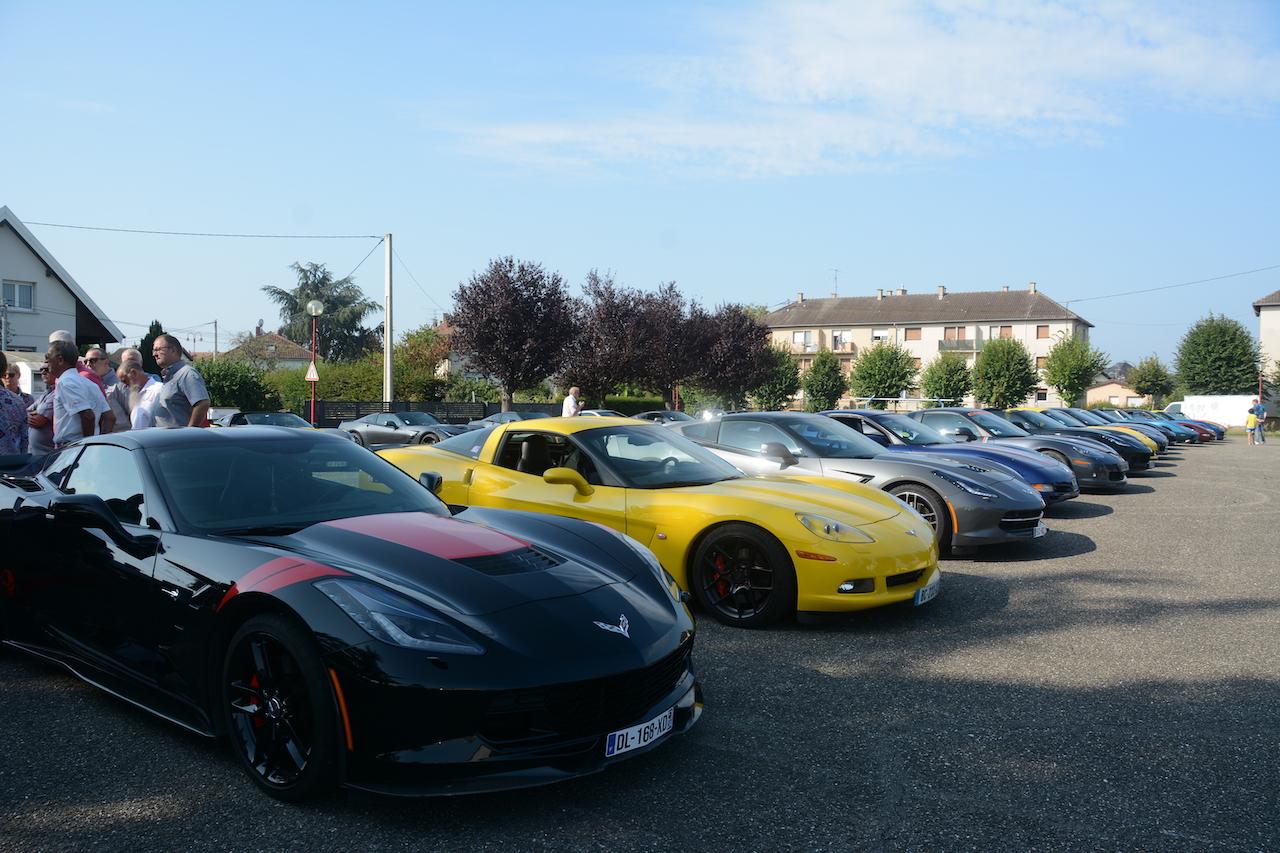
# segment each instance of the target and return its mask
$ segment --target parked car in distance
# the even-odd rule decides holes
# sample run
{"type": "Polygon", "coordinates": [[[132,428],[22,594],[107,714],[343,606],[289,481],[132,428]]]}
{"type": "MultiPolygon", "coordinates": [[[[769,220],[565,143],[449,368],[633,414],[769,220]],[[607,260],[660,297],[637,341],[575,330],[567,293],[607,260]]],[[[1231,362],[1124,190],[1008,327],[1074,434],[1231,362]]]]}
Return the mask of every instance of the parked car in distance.
{"type": "MultiPolygon", "coordinates": [[[[1126,418],[1133,421],[1150,423],[1176,430],[1188,430],[1195,436],[1194,440],[1199,443],[1207,443],[1216,441],[1218,437],[1217,433],[1206,425],[1202,425],[1191,422],[1157,417],[1155,413],[1147,409],[1131,408],[1116,410],[1126,418]]],[[[1180,437],[1186,437],[1180,433],[1180,437]]]]}
{"type": "Polygon", "coordinates": [[[1152,452],[1138,438],[1115,431],[1092,429],[1086,426],[1070,427],[1038,411],[1030,409],[1017,408],[1003,411],[993,410],[1024,430],[1032,434],[1053,435],[1068,437],[1077,437],[1103,443],[1124,459],[1129,466],[1130,472],[1148,470],[1151,466],[1152,452]]]}
{"type": "Polygon", "coordinates": [[[910,416],[928,424],[945,435],[967,429],[978,441],[1007,446],[1014,446],[1041,454],[1069,467],[1081,488],[1096,490],[1115,490],[1127,485],[1128,464],[1105,445],[1090,438],[1075,437],[1069,438],[1029,433],[1002,416],[982,409],[954,407],[929,409],[914,413],[910,416]]]}
{"type": "Polygon", "coordinates": [[[1133,422],[1105,415],[1106,409],[1096,409],[1090,410],[1077,407],[1063,407],[1054,409],[1045,409],[1046,414],[1051,415],[1055,412],[1062,412],[1073,418],[1086,424],[1126,430],[1146,436],[1156,443],[1161,453],[1166,452],[1172,442],[1168,434],[1152,425],[1133,422]]]}
{"type": "Polygon", "coordinates": [[[522,420],[552,417],[549,413],[535,411],[531,412],[513,411],[495,413],[486,417],[468,422],[467,427],[474,429],[480,429],[502,423],[509,423],[522,420]]]}
{"type": "Polygon", "coordinates": [[[693,417],[682,411],[676,410],[667,410],[653,410],[642,412],[634,416],[638,419],[651,421],[661,423],[672,423],[696,420],[693,417]]]}
{"type": "Polygon", "coordinates": [[[598,417],[627,417],[621,413],[614,410],[604,409],[585,409],[579,412],[579,416],[598,417]]]}
{"type": "Polygon", "coordinates": [[[1198,419],[1191,419],[1183,417],[1179,417],[1164,411],[1156,411],[1151,413],[1158,419],[1190,425],[1200,426],[1211,430],[1215,435],[1217,440],[1225,440],[1227,431],[1226,427],[1215,422],[1198,419]]]}
{"type": "MultiPolygon", "coordinates": [[[[695,625],[678,592],[644,548],[603,526],[547,515],[474,509],[453,513],[421,483],[351,443],[303,430],[248,426],[222,430],[152,429],[89,437],[53,454],[39,476],[1,480],[0,533],[7,543],[0,611],[4,645],[64,666],[87,682],[200,736],[221,737],[258,789],[291,802],[321,796],[339,786],[405,796],[502,791],[588,775],[667,742],[697,723],[703,704],[691,658],[695,625]]],[[[109,746],[125,752],[137,744],[125,737],[109,746]]]]}
{"type": "Polygon", "coordinates": [[[211,426],[220,428],[246,426],[277,426],[300,429],[314,429],[320,432],[335,434],[349,440],[356,440],[348,431],[335,428],[317,428],[303,418],[292,412],[266,411],[235,411],[225,414],[215,421],[211,422],[211,426]]]}
{"type": "Polygon", "coordinates": [[[380,444],[431,444],[466,431],[466,427],[442,423],[431,414],[424,412],[387,412],[370,414],[353,420],[341,422],[338,428],[348,433],[359,443],[365,446],[380,444]]]}
{"type": "Polygon", "coordinates": [[[1033,409],[1049,418],[1070,427],[1086,428],[1101,431],[1110,431],[1125,435],[1141,442],[1155,456],[1167,449],[1168,443],[1164,436],[1152,431],[1152,435],[1134,428],[1120,426],[1095,416],[1091,412],[1082,409],[1070,410],[1065,408],[1051,407],[1033,409]]]}
{"type": "Polygon", "coordinates": [[[920,514],[930,526],[941,551],[955,553],[972,550],[977,546],[1037,538],[1047,531],[1041,521],[1045,502],[1014,472],[998,464],[981,460],[959,461],[934,454],[895,454],[851,427],[821,415],[789,412],[734,413],[709,422],[692,421],[668,427],[698,442],[738,468],[750,474],[789,477],[820,485],[829,477],[864,483],[893,495],[920,514]]]}

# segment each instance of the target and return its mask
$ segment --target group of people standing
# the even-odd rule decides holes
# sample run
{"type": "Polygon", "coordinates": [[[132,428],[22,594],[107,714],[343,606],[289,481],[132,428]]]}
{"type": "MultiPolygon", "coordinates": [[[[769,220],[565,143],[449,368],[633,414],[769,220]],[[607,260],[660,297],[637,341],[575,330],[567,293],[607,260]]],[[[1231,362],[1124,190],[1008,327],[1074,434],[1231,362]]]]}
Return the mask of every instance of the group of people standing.
{"type": "Polygon", "coordinates": [[[1249,445],[1265,443],[1264,427],[1267,415],[1265,405],[1256,397],[1248,410],[1245,425],[1249,445]]]}
{"type": "Polygon", "coordinates": [[[120,352],[120,364],[114,370],[106,351],[93,347],[81,358],[70,331],[59,330],[51,334],[44,364],[39,370],[46,389],[37,399],[20,390],[20,371],[0,353],[0,366],[5,384],[0,390],[0,454],[31,454],[34,460],[86,436],[153,427],[168,428],[206,426],[210,399],[203,378],[183,357],[179,339],[164,333],[154,339],[152,354],[162,373],[159,377],[145,372],[141,351],[129,348],[120,352]]]}

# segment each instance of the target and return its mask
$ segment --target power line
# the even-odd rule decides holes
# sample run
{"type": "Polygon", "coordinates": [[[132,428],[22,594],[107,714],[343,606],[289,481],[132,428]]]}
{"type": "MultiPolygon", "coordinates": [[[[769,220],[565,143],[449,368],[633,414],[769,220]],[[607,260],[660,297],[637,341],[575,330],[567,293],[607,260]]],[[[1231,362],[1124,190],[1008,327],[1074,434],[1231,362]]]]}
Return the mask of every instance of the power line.
{"type": "Polygon", "coordinates": [[[315,235],[230,233],[173,231],[78,225],[33,221],[27,220],[25,224],[49,227],[83,230],[168,236],[262,239],[381,239],[376,235],[315,235]]]}
{"type": "Polygon", "coordinates": [[[381,238],[377,238],[378,240],[370,250],[358,264],[343,278],[349,278],[354,275],[356,271],[360,268],[385,240],[385,237],[381,238]]]}
{"type": "Polygon", "coordinates": [[[1074,303],[1093,301],[1154,292],[1229,279],[1273,270],[1280,269],[1280,264],[1213,277],[1168,285],[1122,292],[1099,296],[1087,297],[1069,300],[1063,303],[1064,308],[1074,303]]]}
{"type": "Polygon", "coordinates": [[[392,250],[393,255],[414,283],[423,294],[444,313],[447,310],[437,301],[429,293],[418,281],[411,271],[399,255],[397,251],[393,245],[392,250]]]}

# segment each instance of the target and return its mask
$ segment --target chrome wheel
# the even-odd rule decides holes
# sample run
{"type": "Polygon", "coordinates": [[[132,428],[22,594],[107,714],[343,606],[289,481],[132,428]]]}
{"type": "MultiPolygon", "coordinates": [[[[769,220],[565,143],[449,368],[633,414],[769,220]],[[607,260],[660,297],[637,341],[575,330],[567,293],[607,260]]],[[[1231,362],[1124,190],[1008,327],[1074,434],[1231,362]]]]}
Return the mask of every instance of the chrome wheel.
{"type": "Polygon", "coordinates": [[[938,526],[938,515],[936,510],[928,499],[920,493],[911,491],[906,491],[896,494],[900,499],[924,518],[935,531],[938,526]]]}

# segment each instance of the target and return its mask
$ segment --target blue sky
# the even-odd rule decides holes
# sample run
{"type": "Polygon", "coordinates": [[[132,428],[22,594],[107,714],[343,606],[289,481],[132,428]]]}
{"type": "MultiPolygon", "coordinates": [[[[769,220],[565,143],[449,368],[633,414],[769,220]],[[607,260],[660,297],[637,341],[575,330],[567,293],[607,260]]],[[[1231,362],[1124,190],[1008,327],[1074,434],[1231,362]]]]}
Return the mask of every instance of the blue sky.
{"type": "MultiPolygon", "coordinates": [[[[737,301],[770,304],[829,292],[835,267],[841,294],[869,294],[879,287],[967,290],[1037,285],[1060,302],[1280,265],[1280,6],[1274,3],[1068,2],[714,3],[223,4],[200,10],[177,4],[57,4],[0,0],[0,50],[7,76],[0,94],[0,200],[24,220],[184,231],[394,235],[397,251],[422,288],[396,269],[396,327],[429,322],[460,282],[496,255],[539,260],[576,286],[593,266],[639,288],[673,280],[708,305],[737,301]]],[[[279,321],[259,287],[291,283],[290,262],[316,260],[345,275],[375,241],[218,240],[75,231],[32,225],[32,229],[129,335],[155,316],[173,328],[219,319],[223,336],[279,321]]],[[[1207,285],[1071,305],[1095,325],[1094,342],[1115,358],[1170,357],[1185,326],[1212,310],[1257,327],[1249,303],[1280,287],[1280,269],[1207,285]]],[[[357,281],[381,300],[381,250],[358,271],[357,281]]]]}

